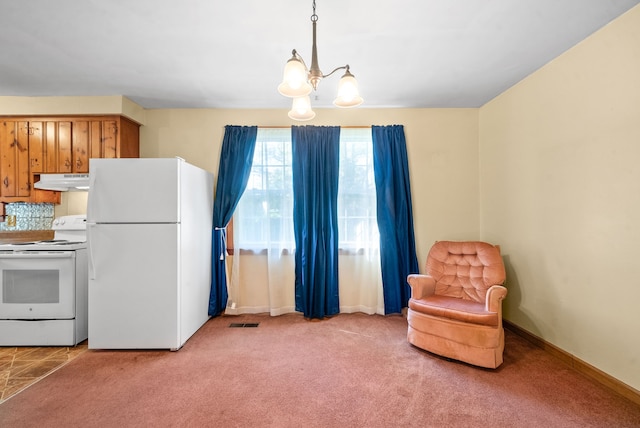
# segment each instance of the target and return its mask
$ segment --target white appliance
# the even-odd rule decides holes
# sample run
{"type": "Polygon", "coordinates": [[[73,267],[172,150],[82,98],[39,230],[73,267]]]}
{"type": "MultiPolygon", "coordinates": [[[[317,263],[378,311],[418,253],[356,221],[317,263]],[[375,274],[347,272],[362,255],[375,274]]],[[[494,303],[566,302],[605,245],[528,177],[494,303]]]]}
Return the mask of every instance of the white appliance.
{"type": "Polygon", "coordinates": [[[163,349],[178,350],[207,320],[211,273],[211,248],[213,193],[213,175],[178,158],[166,159],[136,159],[90,159],[90,188],[88,196],[87,223],[89,270],[89,333],[88,348],[93,349],[163,349]]]}
{"type": "Polygon", "coordinates": [[[87,338],[88,328],[87,301],[87,286],[88,280],[86,238],[86,217],[82,215],[58,217],[53,223],[54,239],[49,241],[26,242],[0,245],[0,346],[73,346],[87,338]]]}
{"type": "Polygon", "coordinates": [[[59,174],[40,174],[40,179],[34,185],[35,189],[61,191],[84,191],[88,190],[89,182],[89,174],[65,174],[61,173],[59,174]]]}

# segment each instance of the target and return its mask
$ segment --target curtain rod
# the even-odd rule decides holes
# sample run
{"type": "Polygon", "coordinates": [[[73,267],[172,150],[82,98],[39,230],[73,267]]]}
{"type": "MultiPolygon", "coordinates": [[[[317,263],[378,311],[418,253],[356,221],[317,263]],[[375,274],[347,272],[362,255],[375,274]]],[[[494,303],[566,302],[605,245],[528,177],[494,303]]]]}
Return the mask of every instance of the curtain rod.
{"type": "MultiPolygon", "coordinates": [[[[340,128],[351,129],[368,129],[372,127],[370,126],[350,126],[328,125],[316,125],[319,126],[339,126],[340,128]]],[[[258,125],[258,128],[267,129],[287,129],[291,127],[292,126],[305,126],[303,125],[279,126],[262,126],[258,125]]]]}

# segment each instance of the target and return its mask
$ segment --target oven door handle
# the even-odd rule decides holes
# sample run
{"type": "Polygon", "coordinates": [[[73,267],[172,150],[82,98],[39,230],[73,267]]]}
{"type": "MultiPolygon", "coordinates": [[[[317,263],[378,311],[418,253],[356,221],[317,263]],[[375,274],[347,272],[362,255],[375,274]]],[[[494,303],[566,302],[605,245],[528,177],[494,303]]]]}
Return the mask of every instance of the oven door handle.
{"type": "Polygon", "coordinates": [[[15,251],[13,252],[1,253],[0,258],[23,259],[32,259],[36,258],[43,259],[50,259],[71,258],[75,256],[75,252],[71,251],[54,251],[50,252],[34,251],[15,251]]]}

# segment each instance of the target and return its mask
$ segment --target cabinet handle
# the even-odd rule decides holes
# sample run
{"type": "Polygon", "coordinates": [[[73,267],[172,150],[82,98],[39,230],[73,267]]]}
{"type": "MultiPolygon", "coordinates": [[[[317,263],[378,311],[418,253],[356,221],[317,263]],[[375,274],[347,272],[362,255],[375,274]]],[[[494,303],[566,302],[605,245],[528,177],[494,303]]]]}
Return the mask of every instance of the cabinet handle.
{"type": "Polygon", "coordinates": [[[9,182],[8,177],[5,177],[3,182],[4,186],[8,188],[9,186],[9,182]]]}
{"type": "Polygon", "coordinates": [[[21,128],[25,135],[34,135],[35,133],[35,131],[39,131],[39,128],[29,126],[28,124],[25,128],[21,128]]]}

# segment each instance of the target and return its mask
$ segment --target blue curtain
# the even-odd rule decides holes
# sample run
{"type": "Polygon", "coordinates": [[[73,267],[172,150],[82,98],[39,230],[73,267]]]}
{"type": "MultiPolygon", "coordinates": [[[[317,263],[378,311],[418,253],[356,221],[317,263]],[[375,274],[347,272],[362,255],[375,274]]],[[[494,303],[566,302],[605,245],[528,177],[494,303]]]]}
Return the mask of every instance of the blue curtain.
{"type": "Polygon", "coordinates": [[[218,176],[213,211],[212,252],[212,268],[211,287],[208,312],[210,316],[219,316],[226,307],[228,297],[225,265],[226,251],[226,227],[230,220],[243,192],[246,187],[251,170],[257,134],[257,127],[235,126],[227,125],[225,129],[218,171],[218,176]]]}
{"type": "Polygon", "coordinates": [[[306,318],[322,318],[339,313],[338,280],[338,238],[337,205],[339,169],[339,147],[340,127],[292,126],[292,148],[294,211],[294,234],[296,246],[295,259],[295,298],[296,310],[303,313],[306,318]]]}
{"type": "Polygon", "coordinates": [[[385,314],[400,313],[402,309],[407,306],[410,295],[410,288],[406,280],[408,273],[418,273],[418,263],[415,248],[411,195],[405,135],[403,125],[372,126],[373,157],[377,204],[377,219],[380,235],[380,252],[385,314]]]}

